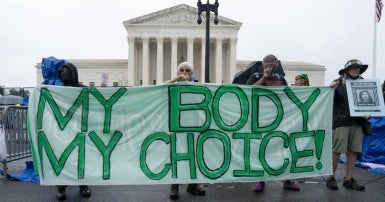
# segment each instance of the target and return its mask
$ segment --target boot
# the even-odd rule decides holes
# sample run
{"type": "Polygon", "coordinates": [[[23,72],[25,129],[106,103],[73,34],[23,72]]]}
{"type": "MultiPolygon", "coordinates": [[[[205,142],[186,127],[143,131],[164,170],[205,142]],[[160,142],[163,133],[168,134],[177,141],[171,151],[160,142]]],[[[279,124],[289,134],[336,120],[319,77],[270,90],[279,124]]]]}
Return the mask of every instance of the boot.
{"type": "Polygon", "coordinates": [[[299,191],[300,189],[299,184],[296,182],[289,180],[284,180],[283,183],[284,190],[285,189],[293,191],[299,191]]]}
{"type": "Polygon", "coordinates": [[[203,185],[201,184],[188,184],[187,188],[187,192],[194,195],[205,195],[206,192],[203,185]]]}
{"type": "Polygon", "coordinates": [[[58,201],[62,201],[66,199],[66,186],[57,186],[57,189],[56,198],[58,201]]]}
{"type": "Polygon", "coordinates": [[[89,186],[84,185],[80,185],[82,186],[79,186],[79,192],[82,196],[83,198],[87,198],[91,196],[91,190],[87,187],[89,186]]]}
{"type": "Polygon", "coordinates": [[[172,184],[171,187],[170,195],[170,199],[175,200],[177,200],[179,197],[178,193],[179,191],[179,185],[177,184],[172,184]]]}

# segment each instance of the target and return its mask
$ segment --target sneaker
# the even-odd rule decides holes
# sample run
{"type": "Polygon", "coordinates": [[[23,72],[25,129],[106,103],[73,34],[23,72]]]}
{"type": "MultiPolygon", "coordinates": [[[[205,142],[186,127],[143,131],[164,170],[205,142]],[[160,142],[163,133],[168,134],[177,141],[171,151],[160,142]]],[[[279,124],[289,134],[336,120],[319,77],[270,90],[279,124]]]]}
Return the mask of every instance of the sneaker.
{"type": "Polygon", "coordinates": [[[170,195],[170,199],[175,200],[177,200],[179,197],[178,193],[179,191],[179,185],[177,184],[172,184],[171,186],[170,195]]]}
{"type": "Polygon", "coordinates": [[[344,187],[356,190],[360,190],[361,191],[365,190],[365,186],[357,182],[355,179],[351,178],[350,180],[346,180],[346,177],[343,183],[343,185],[344,187]]]}
{"type": "Polygon", "coordinates": [[[87,198],[91,196],[91,190],[87,187],[89,186],[84,185],[80,185],[82,186],[79,186],[79,192],[82,196],[83,198],[87,198]]]}
{"type": "Polygon", "coordinates": [[[62,201],[66,199],[66,186],[57,186],[57,189],[56,198],[58,201],[62,201]]]}
{"type": "Polygon", "coordinates": [[[206,191],[204,188],[205,187],[201,184],[188,184],[187,188],[187,192],[193,195],[205,195],[206,191]]]}
{"type": "Polygon", "coordinates": [[[265,182],[261,181],[263,182],[256,182],[254,187],[254,191],[259,192],[263,192],[263,191],[265,187],[265,182]]]}
{"type": "Polygon", "coordinates": [[[340,189],[339,188],[337,183],[334,177],[329,177],[327,180],[326,185],[329,189],[336,190],[340,189]]]}
{"type": "Polygon", "coordinates": [[[289,180],[284,180],[283,183],[283,188],[288,190],[295,191],[299,191],[300,189],[299,184],[296,182],[289,180]]]}

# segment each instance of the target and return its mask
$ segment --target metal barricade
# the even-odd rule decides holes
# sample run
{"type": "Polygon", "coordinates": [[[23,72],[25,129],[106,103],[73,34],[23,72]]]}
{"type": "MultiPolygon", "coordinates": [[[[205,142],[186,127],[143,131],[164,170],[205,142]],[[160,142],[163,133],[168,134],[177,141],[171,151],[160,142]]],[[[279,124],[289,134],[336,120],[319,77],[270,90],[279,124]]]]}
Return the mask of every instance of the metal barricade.
{"type": "Polygon", "coordinates": [[[3,164],[4,175],[7,179],[8,170],[7,163],[10,162],[29,157],[31,157],[31,150],[29,141],[28,137],[27,122],[27,107],[23,106],[7,106],[2,112],[2,122],[5,134],[5,138],[7,151],[7,158],[2,162],[3,164]]]}

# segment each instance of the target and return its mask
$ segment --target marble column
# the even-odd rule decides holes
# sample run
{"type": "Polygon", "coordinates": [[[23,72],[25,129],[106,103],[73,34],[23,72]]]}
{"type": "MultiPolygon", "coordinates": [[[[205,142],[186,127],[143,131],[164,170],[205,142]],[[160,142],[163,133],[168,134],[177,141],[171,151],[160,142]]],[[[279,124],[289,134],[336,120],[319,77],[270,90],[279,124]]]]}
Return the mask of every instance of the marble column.
{"type": "Polygon", "coordinates": [[[216,64],[215,79],[215,83],[222,83],[223,79],[222,77],[223,73],[222,55],[223,42],[223,38],[216,38],[216,64]]]}
{"type": "Polygon", "coordinates": [[[190,37],[188,37],[187,40],[187,61],[191,63],[194,67],[193,60],[194,62],[194,47],[193,49],[194,42],[194,38],[190,37]]]}
{"type": "Polygon", "coordinates": [[[174,78],[177,74],[177,58],[178,60],[177,56],[177,52],[178,38],[174,37],[172,38],[171,39],[171,68],[170,66],[171,70],[171,77],[169,78],[174,78]]]}
{"type": "Polygon", "coordinates": [[[159,84],[164,82],[163,73],[164,75],[163,58],[163,52],[164,38],[162,37],[158,37],[157,40],[157,66],[156,79],[156,83],[159,84]]]}
{"type": "Polygon", "coordinates": [[[135,73],[136,75],[135,68],[135,37],[129,37],[127,38],[128,42],[129,49],[128,52],[128,72],[128,81],[127,85],[130,86],[134,86],[136,82],[135,81],[135,73]]]}
{"type": "Polygon", "coordinates": [[[149,38],[147,37],[143,37],[142,40],[143,49],[142,50],[142,85],[146,86],[147,85],[149,84],[149,38]]]}
{"type": "Polygon", "coordinates": [[[238,39],[236,38],[231,38],[230,41],[230,57],[229,76],[228,81],[231,83],[233,81],[234,75],[235,75],[237,70],[236,53],[236,47],[238,39]]]}

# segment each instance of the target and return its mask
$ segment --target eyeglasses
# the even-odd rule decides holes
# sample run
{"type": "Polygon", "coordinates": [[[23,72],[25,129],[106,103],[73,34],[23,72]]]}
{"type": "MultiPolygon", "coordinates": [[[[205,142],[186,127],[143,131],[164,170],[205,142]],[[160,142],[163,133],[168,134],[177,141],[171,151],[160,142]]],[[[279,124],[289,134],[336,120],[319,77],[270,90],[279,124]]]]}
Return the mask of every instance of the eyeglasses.
{"type": "Polygon", "coordinates": [[[183,71],[187,72],[190,72],[192,70],[188,69],[179,69],[180,72],[185,72],[183,71]]]}

